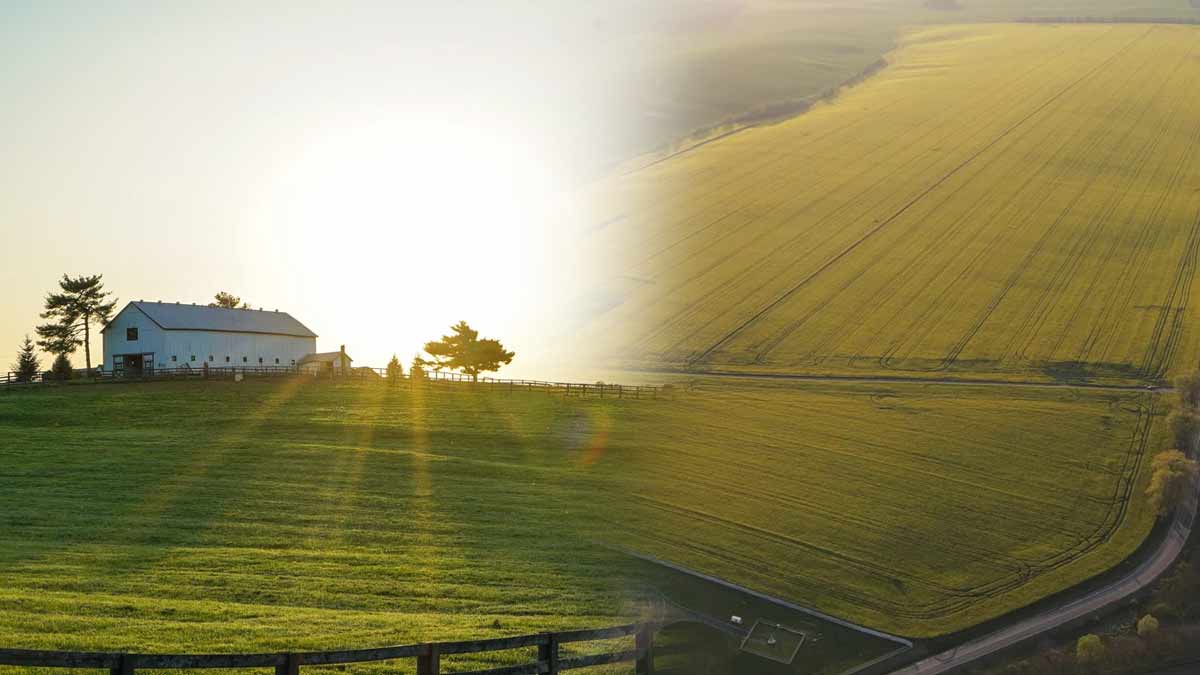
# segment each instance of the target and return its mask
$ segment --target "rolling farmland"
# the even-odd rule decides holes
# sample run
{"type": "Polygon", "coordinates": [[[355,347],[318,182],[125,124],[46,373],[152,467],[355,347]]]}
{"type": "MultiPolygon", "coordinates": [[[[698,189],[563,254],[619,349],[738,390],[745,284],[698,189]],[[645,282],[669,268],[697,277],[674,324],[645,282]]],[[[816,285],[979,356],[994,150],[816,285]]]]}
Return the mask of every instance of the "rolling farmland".
{"type": "Polygon", "coordinates": [[[630,537],[639,551],[879,629],[914,638],[957,631],[1014,609],[1108,569],[1132,552],[1148,533],[1154,518],[1143,497],[1149,455],[1162,445],[1165,425],[1152,423],[1164,412],[1155,394],[1024,387],[919,384],[741,383],[724,378],[702,380],[697,391],[658,411],[660,422],[642,427],[639,436],[652,451],[639,455],[631,486],[630,537]]]}
{"type": "MultiPolygon", "coordinates": [[[[570,400],[534,394],[506,397],[373,386],[249,383],[101,385],[0,393],[0,429],[4,460],[0,477],[0,646],[46,649],[217,652],[366,647],[608,626],[631,616],[618,557],[585,541],[580,509],[603,484],[603,428],[631,402],[570,400]]],[[[514,657],[500,652],[493,657],[454,658],[458,670],[514,657]]]]}
{"type": "Polygon", "coordinates": [[[991,25],[930,28],[908,34],[885,70],[828,104],[781,124],[751,128],[627,174],[603,187],[612,206],[597,234],[597,246],[639,251],[608,291],[615,307],[601,322],[632,327],[613,348],[631,366],[700,371],[917,375],[970,374],[1025,380],[1085,379],[1123,383],[1162,379],[1194,366],[1200,335],[1193,296],[1200,239],[1200,82],[1200,29],[1191,26],[1131,25],[991,25]]]}

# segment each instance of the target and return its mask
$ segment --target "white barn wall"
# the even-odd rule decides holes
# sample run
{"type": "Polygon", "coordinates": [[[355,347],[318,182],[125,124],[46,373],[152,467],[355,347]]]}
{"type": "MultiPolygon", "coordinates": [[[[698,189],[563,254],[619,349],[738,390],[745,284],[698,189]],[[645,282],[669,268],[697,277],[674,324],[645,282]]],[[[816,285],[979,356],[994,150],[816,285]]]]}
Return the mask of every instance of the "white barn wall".
{"type": "Polygon", "coordinates": [[[316,352],[316,338],[267,334],[193,330],[164,330],[139,309],[129,305],[112,320],[103,334],[104,370],[114,370],[114,356],[137,353],[154,353],[154,368],[182,367],[186,364],[200,369],[211,354],[211,366],[259,366],[258,358],[263,358],[262,365],[274,366],[277,357],[280,365],[292,365],[306,355],[316,352]],[[129,327],[138,327],[138,339],[134,341],[126,340],[129,327]]]}
{"type": "Polygon", "coordinates": [[[316,351],[316,338],[244,333],[229,333],[210,331],[173,330],[164,332],[162,357],[156,355],[156,367],[181,367],[186,363],[198,368],[211,354],[214,366],[292,365],[306,355],[316,351]],[[170,356],[175,356],[177,360],[173,363],[170,356]],[[227,364],[225,356],[231,357],[227,364]],[[193,355],[196,361],[190,361],[193,355]]]}
{"type": "Polygon", "coordinates": [[[127,306],[109,324],[103,332],[104,370],[114,370],[114,355],[137,353],[155,353],[155,367],[159,367],[159,361],[163,361],[165,331],[160,328],[147,316],[135,307],[127,306]],[[138,340],[130,341],[125,338],[129,327],[138,327],[138,340]]]}

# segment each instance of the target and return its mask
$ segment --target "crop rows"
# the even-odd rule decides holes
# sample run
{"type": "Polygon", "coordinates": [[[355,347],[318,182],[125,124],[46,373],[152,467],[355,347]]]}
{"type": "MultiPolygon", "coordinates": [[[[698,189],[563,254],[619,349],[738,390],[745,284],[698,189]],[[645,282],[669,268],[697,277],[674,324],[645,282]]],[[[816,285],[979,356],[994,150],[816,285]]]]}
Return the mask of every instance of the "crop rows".
{"type": "Polygon", "coordinates": [[[659,556],[871,626],[915,637],[957,630],[1015,608],[1106,569],[1130,553],[1144,537],[1153,518],[1143,500],[1147,451],[1161,441],[1160,410],[1152,394],[933,385],[865,386],[793,383],[740,385],[715,380],[667,409],[666,420],[644,432],[645,443],[655,450],[639,459],[630,528],[636,545],[659,556]]]}
{"type": "Polygon", "coordinates": [[[1159,379],[1190,367],[1197,354],[1196,308],[1191,305],[1200,228],[1200,34],[1196,27],[1147,25],[1069,26],[1018,25],[929,29],[910,36],[884,72],[829,104],[788,122],[747,130],[631,174],[606,187],[615,196],[597,247],[621,250],[631,263],[619,288],[622,304],[601,322],[623,328],[617,349],[628,362],[661,367],[786,372],[892,373],[981,372],[1024,379],[1070,375],[1117,381],[1159,379]]]}

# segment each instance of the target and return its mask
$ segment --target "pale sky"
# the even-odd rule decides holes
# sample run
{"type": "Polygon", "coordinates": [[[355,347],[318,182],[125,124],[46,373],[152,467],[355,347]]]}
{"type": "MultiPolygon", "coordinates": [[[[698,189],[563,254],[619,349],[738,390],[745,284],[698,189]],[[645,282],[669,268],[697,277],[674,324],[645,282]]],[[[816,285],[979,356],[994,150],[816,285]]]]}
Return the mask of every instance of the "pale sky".
{"type": "Polygon", "coordinates": [[[621,31],[632,22],[602,20],[597,11],[630,13],[637,3],[506,2],[421,3],[229,3],[2,2],[0,11],[0,369],[7,369],[24,334],[33,332],[44,295],[62,274],[101,274],[118,298],[207,303],[218,290],[232,291],[259,307],[289,311],[320,335],[317,348],[331,351],[344,342],[358,364],[382,366],[394,351],[407,363],[419,346],[461,318],[519,351],[504,376],[563,375],[540,361],[542,340],[569,327],[573,293],[592,268],[605,265],[580,248],[575,234],[590,224],[586,207],[573,201],[571,187],[615,157],[630,91],[621,74],[638,58],[636,40],[621,31]]]}

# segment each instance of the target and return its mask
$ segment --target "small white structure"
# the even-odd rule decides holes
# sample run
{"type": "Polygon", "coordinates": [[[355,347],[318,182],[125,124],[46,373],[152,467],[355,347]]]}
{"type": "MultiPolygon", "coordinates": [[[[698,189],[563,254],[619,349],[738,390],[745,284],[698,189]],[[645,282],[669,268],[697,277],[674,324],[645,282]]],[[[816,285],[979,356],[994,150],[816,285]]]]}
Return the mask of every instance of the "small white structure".
{"type": "Polygon", "coordinates": [[[349,374],[352,368],[351,364],[353,360],[346,353],[344,344],[338,352],[315,353],[306,355],[298,363],[302,372],[314,374],[329,374],[338,375],[349,374]]]}
{"type": "Polygon", "coordinates": [[[317,335],[286,312],[222,308],[191,304],[134,301],[127,304],[102,330],[104,349],[104,367],[117,374],[150,371],[154,369],[224,367],[296,366],[315,351],[317,335]]]}

